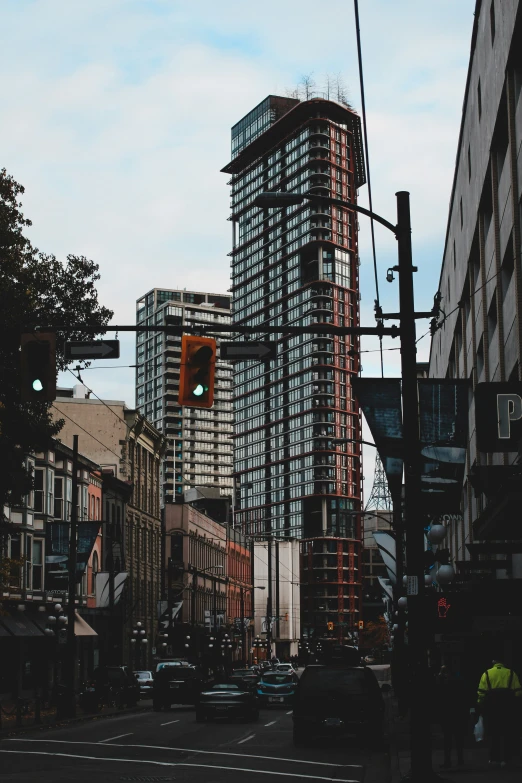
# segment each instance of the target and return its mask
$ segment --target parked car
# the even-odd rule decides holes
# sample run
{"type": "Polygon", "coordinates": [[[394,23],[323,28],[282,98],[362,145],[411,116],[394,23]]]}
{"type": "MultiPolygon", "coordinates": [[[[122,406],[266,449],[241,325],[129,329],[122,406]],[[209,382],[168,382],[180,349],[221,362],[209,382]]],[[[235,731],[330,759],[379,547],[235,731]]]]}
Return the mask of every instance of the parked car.
{"type": "Polygon", "coordinates": [[[241,688],[236,684],[228,682],[215,684],[209,689],[201,692],[196,708],[196,722],[205,722],[213,718],[230,717],[241,717],[248,720],[257,721],[259,717],[259,708],[256,694],[252,690],[241,688]]]}
{"type": "Polygon", "coordinates": [[[276,665],[275,670],[275,671],[283,673],[296,674],[294,667],[289,663],[281,663],[276,665]]]}
{"type": "Polygon", "coordinates": [[[157,672],[166,667],[171,667],[175,666],[177,667],[184,666],[188,667],[192,665],[187,661],[179,659],[173,659],[171,660],[165,659],[159,662],[158,661],[156,668],[156,672],[157,672]]]}
{"type": "Polygon", "coordinates": [[[152,692],[154,680],[152,671],[135,671],[134,675],[138,683],[140,691],[140,695],[150,698],[152,696],[152,692]]]}
{"type": "Polygon", "coordinates": [[[296,689],[293,711],[293,735],[294,745],[301,747],[306,746],[314,739],[339,737],[344,738],[351,736],[365,740],[373,747],[378,748],[383,744],[384,702],[377,680],[372,670],[364,666],[333,665],[309,665],[302,674],[296,689]]]}
{"type": "Polygon", "coordinates": [[[259,675],[249,669],[239,669],[232,672],[228,678],[230,682],[238,685],[239,687],[252,689],[256,687],[259,677],[259,675]]]}
{"type": "Polygon", "coordinates": [[[163,666],[156,674],[152,691],[153,709],[158,711],[164,708],[170,708],[172,704],[190,704],[195,705],[199,699],[199,695],[203,687],[207,687],[208,683],[199,669],[193,666],[163,666]]]}
{"type": "Polygon", "coordinates": [[[293,703],[298,680],[297,675],[287,672],[281,672],[276,671],[264,673],[257,684],[257,692],[259,701],[261,705],[276,706],[286,706],[293,703]]]}
{"type": "Polygon", "coordinates": [[[111,691],[114,702],[119,706],[125,705],[130,706],[135,706],[140,697],[140,688],[136,679],[130,669],[125,666],[106,666],[102,667],[97,667],[94,671],[92,680],[95,684],[97,690],[101,701],[107,703],[107,694],[111,691]]]}

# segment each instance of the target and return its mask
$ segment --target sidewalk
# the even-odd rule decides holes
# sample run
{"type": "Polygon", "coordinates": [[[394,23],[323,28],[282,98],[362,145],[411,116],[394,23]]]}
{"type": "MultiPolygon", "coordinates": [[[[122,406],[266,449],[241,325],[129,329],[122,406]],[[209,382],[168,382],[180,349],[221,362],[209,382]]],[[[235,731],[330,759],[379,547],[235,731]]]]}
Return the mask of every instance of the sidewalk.
{"type": "Polygon", "coordinates": [[[10,715],[2,714],[0,733],[0,739],[16,734],[45,729],[65,726],[92,720],[96,720],[133,713],[152,710],[152,699],[139,700],[135,707],[105,707],[97,713],[85,712],[77,706],[75,718],[63,718],[57,719],[55,708],[41,711],[41,723],[35,723],[34,708],[22,717],[22,726],[16,726],[16,717],[14,711],[10,715]]]}
{"type": "MultiPolygon", "coordinates": [[[[519,783],[522,779],[522,760],[519,754],[507,768],[493,768],[489,766],[489,742],[475,743],[470,722],[470,730],[464,746],[464,765],[456,766],[455,750],[452,759],[452,769],[441,769],[444,758],[442,732],[437,724],[431,724],[432,746],[432,770],[443,780],[456,783],[519,783]]],[[[409,732],[410,728],[409,716],[403,720],[398,717],[397,700],[392,695],[387,701],[387,710],[390,751],[391,783],[398,783],[410,772],[409,732]]]]}

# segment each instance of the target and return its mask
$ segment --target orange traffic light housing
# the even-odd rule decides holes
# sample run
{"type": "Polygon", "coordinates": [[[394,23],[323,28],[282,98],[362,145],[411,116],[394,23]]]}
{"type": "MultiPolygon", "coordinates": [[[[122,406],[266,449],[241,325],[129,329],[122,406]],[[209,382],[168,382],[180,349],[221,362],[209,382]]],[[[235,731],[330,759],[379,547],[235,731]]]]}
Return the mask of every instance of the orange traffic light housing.
{"type": "Polygon", "coordinates": [[[52,401],[56,399],[56,335],[52,333],[23,333],[21,337],[21,381],[20,392],[21,400],[25,402],[52,401]]]}
{"type": "Polygon", "coordinates": [[[328,621],[330,622],[327,622],[327,630],[329,631],[333,631],[334,629],[334,624],[332,621],[328,621]]]}
{"type": "Polygon", "coordinates": [[[361,630],[365,629],[364,628],[364,621],[360,620],[359,622],[358,620],[358,628],[361,630]]]}
{"type": "Polygon", "coordinates": [[[181,355],[180,378],[178,401],[179,405],[197,408],[209,408],[213,406],[214,392],[214,382],[216,355],[216,340],[212,338],[183,335],[181,345],[181,355]]]}

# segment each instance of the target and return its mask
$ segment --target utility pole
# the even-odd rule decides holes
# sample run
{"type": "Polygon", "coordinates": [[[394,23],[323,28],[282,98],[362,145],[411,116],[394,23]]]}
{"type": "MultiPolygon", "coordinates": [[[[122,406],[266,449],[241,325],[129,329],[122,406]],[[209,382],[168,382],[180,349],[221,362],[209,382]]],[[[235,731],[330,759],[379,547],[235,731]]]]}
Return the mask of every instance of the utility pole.
{"type": "Polygon", "coordinates": [[[401,354],[402,400],[405,488],[404,529],[406,536],[406,562],[409,579],[408,594],[408,651],[409,675],[413,684],[409,689],[410,707],[411,779],[416,783],[429,780],[432,776],[431,751],[431,739],[426,707],[427,675],[426,628],[423,603],[424,595],[424,534],[422,522],[419,518],[420,498],[420,445],[416,356],[416,338],[411,237],[409,193],[402,191],[397,193],[397,224],[401,354]]]}
{"type": "Polygon", "coordinates": [[[272,538],[270,533],[268,540],[268,584],[267,607],[267,629],[266,633],[267,651],[267,660],[271,660],[272,656],[272,649],[271,645],[272,639],[272,582],[272,538]]]}
{"type": "Polygon", "coordinates": [[[191,609],[191,623],[193,631],[195,632],[196,623],[197,619],[196,607],[197,585],[197,581],[198,575],[197,568],[193,565],[192,578],[192,587],[191,594],[192,592],[191,609]]]}
{"type": "Polygon", "coordinates": [[[67,691],[67,717],[76,717],[75,691],[76,645],[75,628],[75,610],[77,575],[77,536],[78,514],[78,435],[73,435],[72,477],[72,499],[69,544],[68,575],[68,596],[67,617],[68,621],[67,628],[65,679],[67,691]]]}
{"type": "Polygon", "coordinates": [[[242,665],[246,665],[248,659],[246,647],[246,639],[245,616],[244,593],[244,588],[241,584],[240,589],[240,620],[241,628],[242,650],[242,665]]]}

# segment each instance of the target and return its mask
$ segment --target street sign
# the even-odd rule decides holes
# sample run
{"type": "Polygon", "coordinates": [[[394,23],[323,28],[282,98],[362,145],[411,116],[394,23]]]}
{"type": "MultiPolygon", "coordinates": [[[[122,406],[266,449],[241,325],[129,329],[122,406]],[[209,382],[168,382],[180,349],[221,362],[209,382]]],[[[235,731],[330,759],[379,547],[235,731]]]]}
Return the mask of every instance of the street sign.
{"type": "Polygon", "coordinates": [[[276,355],[276,343],[273,340],[264,342],[248,342],[220,343],[220,358],[231,361],[262,361],[273,360],[276,355]]]}
{"type": "Polygon", "coordinates": [[[66,342],[66,358],[72,360],[103,359],[115,359],[119,358],[120,354],[119,340],[96,340],[88,342],[66,342]]]}
{"type": "Polygon", "coordinates": [[[478,447],[480,451],[489,452],[504,452],[517,451],[519,442],[522,437],[522,382],[484,382],[477,384],[475,391],[475,412],[478,447]]]}

